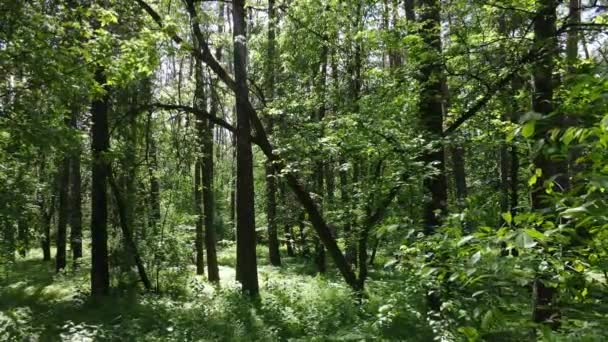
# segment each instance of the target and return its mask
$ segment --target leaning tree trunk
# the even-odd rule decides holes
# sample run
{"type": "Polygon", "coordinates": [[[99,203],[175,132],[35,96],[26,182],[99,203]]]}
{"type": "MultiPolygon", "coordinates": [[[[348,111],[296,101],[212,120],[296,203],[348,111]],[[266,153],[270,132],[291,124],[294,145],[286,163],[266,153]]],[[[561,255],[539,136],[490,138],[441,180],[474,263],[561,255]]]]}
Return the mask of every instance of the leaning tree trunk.
{"type": "Polygon", "coordinates": [[[137,246],[134,240],[132,229],[130,225],[130,221],[128,217],[128,207],[124,198],[120,192],[119,188],[114,179],[111,172],[111,169],[108,169],[107,173],[112,190],[115,196],[115,198],[119,216],[120,225],[125,241],[126,246],[133,258],[141,280],[146,290],[149,291],[153,288],[147,275],[144,264],[139,253],[137,246]]]}

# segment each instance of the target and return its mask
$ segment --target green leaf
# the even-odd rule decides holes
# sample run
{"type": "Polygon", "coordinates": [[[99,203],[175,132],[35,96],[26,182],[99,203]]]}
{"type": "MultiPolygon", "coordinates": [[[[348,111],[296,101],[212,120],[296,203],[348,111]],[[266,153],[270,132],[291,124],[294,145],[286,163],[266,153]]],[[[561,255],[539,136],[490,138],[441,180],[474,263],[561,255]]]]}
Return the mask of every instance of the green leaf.
{"type": "Polygon", "coordinates": [[[527,234],[531,237],[538,240],[543,241],[547,238],[546,237],[544,234],[533,228],[529,229],[525,229],[526,234],[527,234]]]}
{"type": "Polygon", "coordinates": [[[534,135],[535,129],[535,125],[536,121],[527,121],[523,126],[521,132],[523,137],[528,138],[532,137],[534,135]]]}
{"type": "Polygon", "coordinates": [[[469,264],[474,265],[480,261],[481,255],[480,251],[478,251],[471,257],[470,262],[471,263],[469,264]]]}
{"type": "Polygon", "coordinates": [[[516,238],[515,243],[517,247],[522,248],[527,248],[525,249],[536,247],[537,243],[533,238],[524,231],[522,231],[516,238]]]}
{"type": "Polygon", "coordinates": [[[512,222],[512,216],[510,212],[504,212],[506,213],[502,213],[502,217],[505,221],[506,222],[509,224],[513,223],[512,222]]]}
{"type": "Polygon", "coordinates": [[[469,235],[464,237],[457,243],[458,248],[462,246],[471,240],[475,238],[473,235],[469,235]]]}
{"type": "Polygon", "coordinates": [[[535,185],[537,183],[538,177],[535,175],[533,175],[528,181],[528,185],[531,186],[535,185]]]}

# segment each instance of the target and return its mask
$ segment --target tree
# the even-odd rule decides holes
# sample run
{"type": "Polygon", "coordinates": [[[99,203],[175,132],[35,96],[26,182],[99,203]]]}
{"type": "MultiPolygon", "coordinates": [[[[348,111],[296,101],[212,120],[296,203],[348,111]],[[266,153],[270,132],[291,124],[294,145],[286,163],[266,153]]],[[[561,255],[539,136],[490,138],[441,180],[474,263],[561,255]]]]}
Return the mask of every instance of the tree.
{"type": "MultiPolygon", "coordinates": [[[[532,193],[532,209],[541,210],[546,207],[545,196],[545,187],[553,188],[554,180],[559,190],[568,188],[567,179],[567,170],[564,162],[553,159],[547,147],[553,144],[548,136],[551,128],[563,124],[561,116],[551,117],[554,110],[554,85],[553,72],[555,63],[554,59],[558,52],[558,46],[556,30],[557,4],[556,0],[539,0],[537,4],[539,10],[534,19],[534,27],[535,43],[538,50],[543,56],[534,66],[533,75],[534,90],[533,99],[533,110],[542,115],[542,121],[536,131],[536,136],[545,146],[536,156],[534,162],[536,167],[542,170],[538,184],[532,193]]],[[[555,306],[556,288],[548,283],[547,275],[543,274],[534,281],[534,302],[533,321],[540,323],[551,322],[552,327],[557,327],[559,323],[559,313],[555,306]]]]}
{"type": "MultiPolygon", "coordinates": [[[[70,159],[70,196],[70,242],[73,255],[72,255],[74,264],[76,265],[78,259],[82,257],[82,213],[81,206],[82,202],[81,171],[81,150],[80,146],[77,146],[70,159]]],[[[79,130],[78,124],[79,114],[78,110],[72,110],[70,125],[73,129],[79,130]]]]}
{"type": "Polygon", "coordinates": [[[244,0],[234,0],[233,5],[233,28],[234,50],[235,89],[237,122],[236,142],[237,146],[237,161],[236,208],[237,232],[237,279],[243,284],[243,291],[252,296],[257,296],[259,291],[257,272],[255,219],[253,169],[253,159],[251,143],[251,134],[250,113],[247,107],[249,103],[248,95],[247,74],[246,21],[245,17],[244,0]]]}
{"type": "Polygon", "coordinates": [[[93,100],[91,105],[92,163],[91,186],[92,191],[91,199],[91,293],[94,298],[109,295],[108,235],[107,230],[107,177],[108,163],[104,154],[108,152],[109,146],[108,114],[109,108],[109,88],[106,84],[105,70],[100,66],[95,72],[95,80],[103,89],[104,93],[93,100]]]}
{"type": "Polygon", "coordinates": [[[443,123],[444,101],[445,78],[440,66],[441,56],[441,44],[440,29],[441,25],[440,14],[440,3],[436,0],[421,0],[419,4],[419,21],[421,26],[420,34],[424,43],[428,50],[424,55],[421,62],[420,71],[419,118],[421,126],[425,133],[427,139],[433,146],[424,153],[423,160],[427,165],[433,166],[436,171],[426,178],[424,182],[424,186],[431,198],[426,201],[424,209],[424,225],[427,233],[432,233],[441,222],[439,217],[445,214],[447,207],[447,186],[445,176],[445,153],[441,138],[443,134],[443,123]]]}
{"type": "MultiPolygon", "coordinates": [[[[277,205],[276,201],[277,193],[277,175],[271,161],[267,161],[266,170],[266,191],[267,201],[266,205],[268,230],[268,243],[270,263],[275,266],[280,266],[281,262],[279,248],[277,221],[277,205]]],[[[266,87],[267,97],[271,102],[274,97],[275,93],[275,33],[276,20],[275,0],[268,0],[268,28],[267,39],[268,41],[266,67],[266,87]]],[[[273,135],[274,125],[274,119],[269,116],[266,127],[269,135],[273,135]]]]}

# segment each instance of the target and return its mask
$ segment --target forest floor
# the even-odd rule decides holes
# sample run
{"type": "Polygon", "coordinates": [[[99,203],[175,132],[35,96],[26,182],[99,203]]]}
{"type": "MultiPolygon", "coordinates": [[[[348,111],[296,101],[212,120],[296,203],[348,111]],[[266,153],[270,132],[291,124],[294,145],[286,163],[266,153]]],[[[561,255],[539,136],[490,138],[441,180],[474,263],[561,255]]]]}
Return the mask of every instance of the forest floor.
{"type": "Polygon", "coordinates": [[[216,288],[199,276],[195,276],[193,267],[161,270],[159,284],[163,294],[144,294],[133,285],[133,277],[121,280],[114,279],[112,295],[100,302],[94,302],[89,299],[88,261],[86,255],[80,268],[57,274],[54,269],[54,262],[42,262],[40,252],[32,251],[27,258],[18,258],[8,271],[0,274],[0,341],[202,341],[207,340],[228,341],[331,340],[366,340],[373,339],[429,341],[433,338],[429,325],[421,316],[418,303],[412,303],[412,298],[423,298],[408,290],[407,281],[381,269],[372,270],[365,300],[360,304],[337,275],[315,276],[314,267],[303,258],[283,258],[283,267],[268,266],[266,249],[259,245],[259,275],[262,299],[255,303],[243,297],[234,279],[235,247],[224,248],[219,254],[221,286],[216,288]]]}

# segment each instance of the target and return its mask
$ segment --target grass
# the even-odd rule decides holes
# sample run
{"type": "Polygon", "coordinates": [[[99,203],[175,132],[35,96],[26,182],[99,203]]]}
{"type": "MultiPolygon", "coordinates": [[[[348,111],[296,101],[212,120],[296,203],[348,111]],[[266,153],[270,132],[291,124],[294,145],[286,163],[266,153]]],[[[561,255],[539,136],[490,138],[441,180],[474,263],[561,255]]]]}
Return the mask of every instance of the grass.
{"type": "Polygon", "coordinates": [[[163,272],[163,288],[177,287],[184,291],[179,296],[144,294],[131,286],[115,286],[112,295],[100,302],[92,302],[88,295],[88,265],[85,259],[81,268],[55,275],[53,262],[41,262],[41,255],[32,252],[26,259],[19,259],[10,270],[8,277],[0,280],[0,340],[15,341],[222,341],[337,340],[403,339],[423,341],[430,337],[430,330],[407,297],[390,297],[387,303],[387,294],[404,286],[402,282],[387,275],[370,282],[367,298],[361,306],[346,286],[332,272],[326,276],[314,276],[314,267],[304,259],[283,257],[281,268],[269,266],[266,248],[260,246],[258,250],[261,297],[260,302],[252,302],[242,296],[234,278],[235,248],[228,245],[219,252],[220,269],[222,280],[220,288],[216,288],[200,277],[195,276],[190,267],[178,278],[167,271],[163,272]]]}

